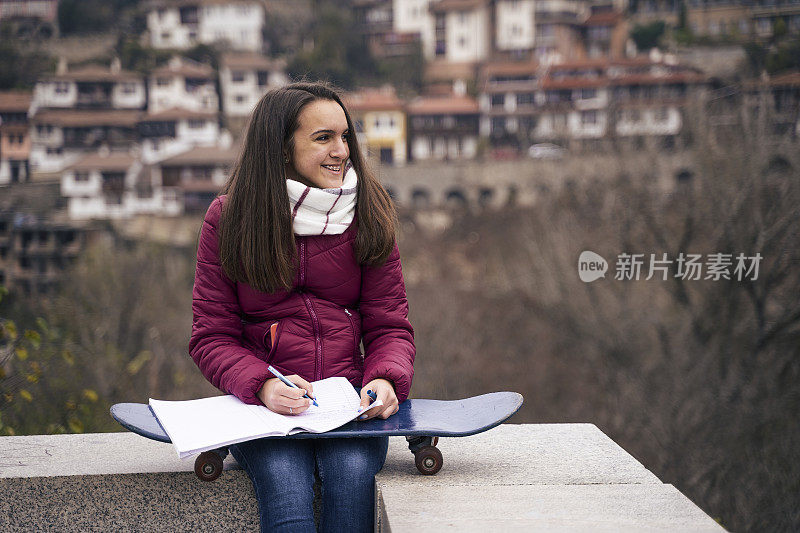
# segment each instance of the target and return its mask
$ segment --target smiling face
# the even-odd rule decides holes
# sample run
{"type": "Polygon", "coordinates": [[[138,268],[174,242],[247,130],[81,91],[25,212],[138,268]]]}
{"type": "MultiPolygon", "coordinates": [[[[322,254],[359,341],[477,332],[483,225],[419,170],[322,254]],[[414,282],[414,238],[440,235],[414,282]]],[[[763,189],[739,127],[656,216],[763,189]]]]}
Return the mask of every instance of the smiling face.
{"type": "Polygon", "coordinates": [[[298,114],[298,127],[293,136],[293,146],[286,168],[287,177],[313,187],[324,188],[334,188],[342,186],[345,164],[349,156],[349,148],[346,140],[350,134],[344,110],[336,101],[320,99],[310,102],[298,114]]]}

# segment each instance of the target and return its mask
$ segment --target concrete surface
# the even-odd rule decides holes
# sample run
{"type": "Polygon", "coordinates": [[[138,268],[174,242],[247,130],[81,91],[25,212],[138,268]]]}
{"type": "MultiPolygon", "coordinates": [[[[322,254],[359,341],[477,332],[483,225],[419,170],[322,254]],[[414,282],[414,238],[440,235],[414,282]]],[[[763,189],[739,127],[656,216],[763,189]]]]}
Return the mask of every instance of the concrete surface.
{"type": "MultiPolygon", "coordinates": [[[[472,437],[440,439],[439,447],[444,457],[444,468],[435,476],[422,476],[416,469],[404,437],[392,437],[385,467],[376,478],[376,529],[393,532],[446,529],[463,531],[536,530],[659,530],[706,531],[722,529],[671,485],[666,485],[592,424],[505,425],[472,437]]],[[[226,473],[212,484],[199,481],[193,474],[193,460],[180,460],[171,445],[148,440],[131,433],[0,437],[0,531],[249,531],[258,529],[257,505],[249,479],[230,456],[226,461],[226,473]]]]}
{"type": "Polygon", "coordinates": [[[376,523],[379,531],[393,533],[446,530],[476,532],[499,531],[725,531],[672,485],[665,485],[634,458],[592,424],[505,424],[495,429],[472,437],[441,439],[438,445],[444,460],[442,470],[434,476],[419,475],[404,439],[391,439],[386,465],[376,478],[376,523]]]}
{"type": "Polygon", "coordinates": [[[722,531],[719,525],[671,485],[651,484],[611,484],[607,485],[501,485],[478,487],[473,491],[461,486],[454,487],[440,486],[411,491],[403,487],[387,486],[382,489],[383,501],[387,502],[389,529],[392,533],[415,532],[422,530],[484,533],[491,531],[547,532],[554,531],[594,532],[643,531],[722,531]]]}

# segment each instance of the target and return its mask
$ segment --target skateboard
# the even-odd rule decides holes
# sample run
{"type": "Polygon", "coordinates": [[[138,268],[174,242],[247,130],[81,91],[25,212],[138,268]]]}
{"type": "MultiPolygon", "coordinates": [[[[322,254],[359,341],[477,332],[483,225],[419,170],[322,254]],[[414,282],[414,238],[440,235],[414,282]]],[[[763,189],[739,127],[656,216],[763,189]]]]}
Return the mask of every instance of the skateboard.
{"type": "MultiPolygon", "coordinates": [[[[459,400],[409,399],[399,405],[399,411],[386,420],[375,418],[363,421],[354,420],[336,429],[323,433],[299,433],[292,435],[265,438],[358,438],[388,436],[404,436],[415,459],[416,466],[419,472],[426,475],[435,475],[443,465],[443,456],[436,446],[440,437],[461,437],[473,435],[494,428],[515,414],[523,403],[523,396],[514,392],[495,392],[459,400]]],[[[124,428],[149,439],[167,443],[171,442],[149,405],[138,403],[121,403],[111,406],[111,414],[124,428]]],[[[223,461],[228,454],[227,446],[204,452],[196,458],[194,470],[199,479],[213,482],[223,471],[223,461]]]]}

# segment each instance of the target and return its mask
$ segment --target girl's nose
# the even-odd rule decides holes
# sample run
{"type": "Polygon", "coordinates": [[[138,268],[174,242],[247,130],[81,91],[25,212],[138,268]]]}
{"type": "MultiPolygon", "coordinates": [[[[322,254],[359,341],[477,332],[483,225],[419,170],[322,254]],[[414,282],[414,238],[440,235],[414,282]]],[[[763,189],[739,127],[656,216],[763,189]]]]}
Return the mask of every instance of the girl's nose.
{"type": "Polygon", "coordinates": [[[343,159],[347,157],[349,153],[349,149],[347,144],[345,140],[339,139],[335,144],[332,149],[331,154],[330,152],[331,157],[335,157],[343,159]]]}

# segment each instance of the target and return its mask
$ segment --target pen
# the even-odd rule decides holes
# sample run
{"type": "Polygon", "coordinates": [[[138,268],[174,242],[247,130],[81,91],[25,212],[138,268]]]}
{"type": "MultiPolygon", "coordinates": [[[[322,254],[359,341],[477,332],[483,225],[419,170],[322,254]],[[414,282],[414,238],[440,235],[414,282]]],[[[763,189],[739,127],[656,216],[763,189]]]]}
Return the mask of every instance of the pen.
{"type": "MultiPolygon", "coordinates": [[[[278,371],[270,365],[268,368],[269,371],[284,383],[290,387],[299,389],[299,387],[290,381],[278,371]]],[[[302,396],[309,399],[310,399],[314,405],[318,407],[319,405],[315,399],[310,397],[307,392],[302,396]]]]}
{"type": "MultiPolygon", "coordinates": [[[[371,390],[367,390],[367,394],[371,399],[373,402],[377,400],[377,393],[371,390]]],[[[365,416],[366,418],[366,415],[363,415],[358,418],[360,419],[364,419],[365,416]]]]}

